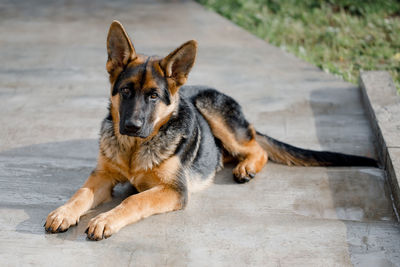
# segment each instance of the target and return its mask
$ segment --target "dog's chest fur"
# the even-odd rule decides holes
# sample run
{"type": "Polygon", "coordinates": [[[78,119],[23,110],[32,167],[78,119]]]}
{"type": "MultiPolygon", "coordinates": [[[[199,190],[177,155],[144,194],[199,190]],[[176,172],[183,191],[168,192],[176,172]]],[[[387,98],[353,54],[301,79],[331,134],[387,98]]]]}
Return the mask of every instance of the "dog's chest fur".
{"type": "Polygon", "coordinates": [[[134,176],[135,173],[139,171],[148,171],[161,164],[165,160],[173,155],[182,137],[181,135],[177,135],[168,130],[161,131],[150,140],[144,141],[138,139],[120,135],[117,137],[114,131],[114,126],[112,120],[105,119],[102,124],[100,142],[100,153],[108,159],[120,169],[127,178],[134,176]]]}

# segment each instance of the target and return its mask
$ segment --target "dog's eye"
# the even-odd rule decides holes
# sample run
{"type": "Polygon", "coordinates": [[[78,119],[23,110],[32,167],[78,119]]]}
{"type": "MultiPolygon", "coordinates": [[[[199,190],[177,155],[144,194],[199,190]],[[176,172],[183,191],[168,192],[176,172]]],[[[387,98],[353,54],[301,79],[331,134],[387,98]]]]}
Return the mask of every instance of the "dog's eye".
{"type": "Polygon", "coordinates": [[[125,95],[129,95],[130,91],[129,88],[125,87],[121,89],[121,93],[125,95]]]}
{"type": "Polygon", "coordinates": [[[151,93],[149,97],[154,100],[158,98],[158,94],[156,93],[151,93]]]}

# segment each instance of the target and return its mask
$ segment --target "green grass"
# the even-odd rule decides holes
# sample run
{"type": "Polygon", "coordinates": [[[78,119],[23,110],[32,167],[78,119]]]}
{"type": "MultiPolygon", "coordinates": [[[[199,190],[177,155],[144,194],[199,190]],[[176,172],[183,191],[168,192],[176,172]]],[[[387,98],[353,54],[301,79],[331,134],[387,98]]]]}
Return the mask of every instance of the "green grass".
{"type": "Polygon", "coordinates": [[[386,70],[390,72],[395,82],[397,88],[400,92],[400,1],[390,0],[383,1],[361,0],[275,0],[198,0],[200,3],[226,17],[235,23],[270,43],[294,54],[328,72],[341,77],[345,80],[357,84],[360,70],[386,70]]]}

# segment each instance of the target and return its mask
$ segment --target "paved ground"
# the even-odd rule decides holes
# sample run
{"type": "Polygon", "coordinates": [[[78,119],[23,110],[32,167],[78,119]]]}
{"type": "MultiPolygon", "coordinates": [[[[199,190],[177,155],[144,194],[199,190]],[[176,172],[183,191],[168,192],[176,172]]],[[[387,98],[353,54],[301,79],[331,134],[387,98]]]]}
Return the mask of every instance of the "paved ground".
{"type": "Polygon", "coordinates": [[[103,1],[78,3],[73,1],[2,1],[0,5],[0,200],[0,265],[36,264],[41,266],[94,264],[102,266],[146,265],[195,266],[213,265],[298,266],[395,266],[400,264],[400,228],[395,218],[382,170],[372,168],[293,168],[270,164],[250,184],[238,185],[231,181],[231,165],[217,175],[215,183],[207,190],[192,196],[186,210],[152,217],[125,228],[111,238],[100,242],[86,242],[84,232],[88,220],[95,215],[116,205],[122,197],[132,193],[129,185],[118,187],[114,201],[84,216],[78,226],[65,233],[56,235],[45,234],[42,226],[48,213],[66,201],[88,176],[96,161],[98,128],[106,110],[109,89],[105,68],[106,55],[105,40],[108,27],[113,18],[122,21],[134,41],[137,52],[164,55],[188,39],[198,39],[200,47],[197,63],[190,78],[189,84],[209,84],[237,98],[254,124],[259,130],[291,143],[313,149],[326,149],[375,157],[372,133],[360,101],[359,89],[265,43],[191,1],[103,1]]]}

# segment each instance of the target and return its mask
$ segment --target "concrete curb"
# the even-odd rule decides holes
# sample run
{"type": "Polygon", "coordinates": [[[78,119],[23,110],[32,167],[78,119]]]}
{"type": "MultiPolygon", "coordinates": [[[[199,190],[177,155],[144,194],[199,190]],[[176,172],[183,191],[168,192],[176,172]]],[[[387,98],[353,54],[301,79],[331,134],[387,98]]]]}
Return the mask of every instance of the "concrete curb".
{"type": "Polygon", "coordinates": [[[361,73],[359,82],[362,94],[363,101],[365,105],[374,132],[377,140],[377,148],[380,162],[384,167],[386,171],[389,184],[391,188],[397,219],[399,219],[399,215],[397,211],[400,211],[400,186],[399,182],[400,176],[400,99],[392,79],[389,73],[385,71],[369,71],[361,73]]]}

